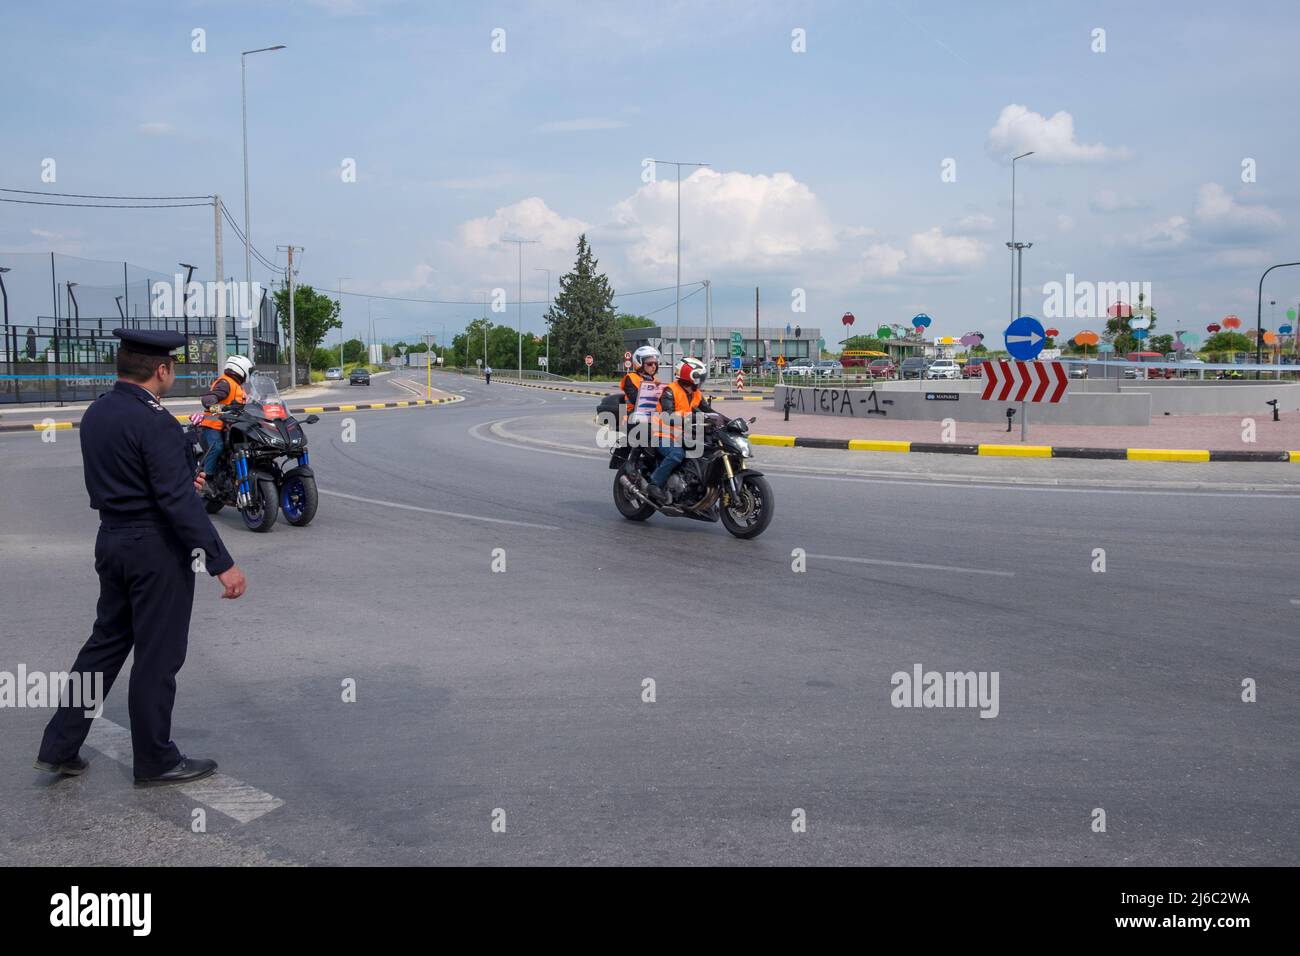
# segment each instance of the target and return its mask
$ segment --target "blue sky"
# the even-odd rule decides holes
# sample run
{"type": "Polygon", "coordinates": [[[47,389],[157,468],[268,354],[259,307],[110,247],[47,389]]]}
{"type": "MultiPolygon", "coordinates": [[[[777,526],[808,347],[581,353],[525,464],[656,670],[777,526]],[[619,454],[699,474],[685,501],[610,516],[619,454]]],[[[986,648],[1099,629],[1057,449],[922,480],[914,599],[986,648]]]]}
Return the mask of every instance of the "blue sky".
{"type": "MultiPolygon", "coordinates": [[[[663,166],[657,183],[642,182],[643,157],[710,162],[683,184],[683,280],[712,279],[717,323],[752,322],[753,287],[762,287],[765,321],[820,326],[838,340],[844,310],[856,313],[860,331],[927,311],[938,334],[999,333],[1008,315],[1009,154],[1035,148],[1018,166],[1017,238],[1035,243],[1025,257],[1024,312],[1040,314],[1047,281],[1150,282],[1162,329],[1200,327],[1230,312],[1253,317],[1256,282],[1267,264],[1298,259],[1295,100],[1300,14],[1293,3],[1255,3],[1248,12],[1216,3],[956,3],[892,0],[852,3],[432,3],[332,0],[312,3],[51,3],[7,9],[0,46],[5,108],[0,119],[0,187],[141,195],[221,193],[235,219],[243,221],[238,51],[281,42],[289,49],[248,58],[253,240],[268,255],[287,242],[306,247],[301,279],[316,285],[416,298],[477,299],[494,286],[507,289],[513,324],[517,256],[502,234],[539,238],[524,254],[524,300],[544,299],[547,267],[556,277],[571,265],[577,231],[585,230],[619,291],[673,283],[675,188],[663,166]],[[57,184],[40,182],[42,159],[57,160],[57,184]],[[807,313],[790,313],[792,289],[807,290],[807,313]],[[193,29],[206,31],[206,53],[191,51],[193,29]],[[806,30],[806,52],[791,51],[793,29],[806,30]],[[505,29],[505,53],[491,52],[493,29],[505,29]],[[356,161],[355,183],[340,176],[346,159],[356,161]],[[1105,52],[1094,52],[1094,28],[1105,29],[1105,52]],[[1245,159],[1254,160],[1255,182],[1242,182],[1245,159]],[[941,177],[947,159],[955,161],[955,182],[941,177]]],[[[49,313],[49,281],[30,254],[52,251],[167,270],[184,259],[212,278],[212,218],[210,209],[110,211],[0,204],[0,265],[19,262],[8,282],[15,314],[49,313]]],[[[372,302],[386,337],[461,327],[477,308],[372,302]]],[[[1269,277],[1264,316],[1300,301],[1300,268],[1269,277]]],[[[622,307],[672,321],[671,292],[621,300],[622,307]]],[[[116,281],[109,270],[70,262],[67,275],[88,286],[116,281]]],[[[361,331],[366,300],[345,299],[347,333],[361,331]]],[[[242,278],[242,250],[226,231],[226,272],[242,278]]],[[[683,305],[683,321],[702,320],[702,296],[683,305]]],[[[525,328],[540,329],[541,306],[525,305],[525,328]]],[[[1055,323],[1068,333],[1100,322],[1068,319],[1055,323]]]]}

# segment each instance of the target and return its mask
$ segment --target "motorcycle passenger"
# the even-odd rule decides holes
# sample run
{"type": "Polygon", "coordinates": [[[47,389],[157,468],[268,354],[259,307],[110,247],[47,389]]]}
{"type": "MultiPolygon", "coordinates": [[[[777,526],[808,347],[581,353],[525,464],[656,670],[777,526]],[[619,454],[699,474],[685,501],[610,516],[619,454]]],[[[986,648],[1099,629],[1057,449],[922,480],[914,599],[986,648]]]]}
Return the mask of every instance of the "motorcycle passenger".
{"type": "Polygon", "coordinates": [[[661,390],[655,419],[656,433],[662,457],[659,464],[651,475],[645,491],[648,497],[657,505],[669,504],[670,498],[665,489],[666,482],[685,457],[683,426],[689,423],[695,412],[712,413],[713,409],[704,398],[701,388],[708,376],[708,369],[702,361],[693,357],[684,359],[678,369],[674,380],[661,390]]]}
{"type": "MultiPolygon", "coordinates": [[[[637,406],[642,394],[642,386],[648,382],[652,384],[646,393],[655,392],[654,398],[657,407],[657,391],[660,384],[655,381],[661,357],[659,351],[652,346],[647,345],[637,348],[632,356],[633,369],[623,376],[620,387],[626,399],[626,411],[628,419],[637,412],[637,406]]],[[[653,412],[655,405],[648,409],[653,412]]]]}
{"type": "Polygon", "coordinates": [[[206,448],[202,469],[209,478],[213,477],[225,444],[225,425],[218,414],[232,406],[246,404],[247,396],[244,387],[254,366],[250,358],[240,355],[230,355],[223,368],[223,374],[213,381],[208,391],[200,399],[205,411],[200,424],[206,448]]]}

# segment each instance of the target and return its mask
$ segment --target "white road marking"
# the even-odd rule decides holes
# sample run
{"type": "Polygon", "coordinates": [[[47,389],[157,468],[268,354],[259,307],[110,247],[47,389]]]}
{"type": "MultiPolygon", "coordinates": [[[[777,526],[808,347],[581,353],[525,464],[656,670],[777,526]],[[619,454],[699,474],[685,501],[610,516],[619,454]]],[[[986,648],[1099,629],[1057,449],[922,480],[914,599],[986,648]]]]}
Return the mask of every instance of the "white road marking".
{"type": "MultiPolygon", "coordinates": [[[[224,773],[218,771],[210,776],[186,785],[179,785],[174,788],[189,797],[241,823],[248,823],[284,805],[284,801],[224,773]]],[[[134,764],[130,730],[100,716],[93,721],[87,744],[107,757],[128,767],[134,764]]]]}
{"type": "Polygon", "coordinates": [[[808,553],[805,557],[812,559],[906,568],[910,569],[940,571],[975,574],[1004,577],[1014,577],[1016,572],[930,564],[848,556],[839,556],[808,553]]]}
{"type": "Polygon", "coordinates": [[[557,526],[455,512],[369,498],[330,490],[320,489],[318,493],[363,503],[447,517],[552,531],[561,530],[557,526]]]}

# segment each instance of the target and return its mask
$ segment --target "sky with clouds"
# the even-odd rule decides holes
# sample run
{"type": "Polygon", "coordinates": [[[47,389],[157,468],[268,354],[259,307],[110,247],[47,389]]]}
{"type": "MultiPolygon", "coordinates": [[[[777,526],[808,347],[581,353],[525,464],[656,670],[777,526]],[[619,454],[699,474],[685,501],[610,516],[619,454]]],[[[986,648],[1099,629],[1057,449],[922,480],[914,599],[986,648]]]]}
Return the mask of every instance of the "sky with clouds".
{"type": "MultiPolygon", "coordinates": [[[[287,50],[248,57],[253,242],[269,256],[287,242],[304,247],[302,282],[415,299],[478,300],[492,287],[506,288],[514,322],[518,258],[506,235],[538,240],[524,248],[524,328],[540,330],[547,278],[569,268],[577,235],[585,231],[619,292],[674,283],[677,187],[672,166],[647,183],[645,157],[705,163],[682,182],[682,282],[711,279],[716,323],[752,323],[754,286],[761,287],[765,321],[819,326],[836,342],[845,309],[859,317],[855,332],[927,312],[939,334],[1002,330],[1009,304],[1010,155],[1035,150],[1017,165],[1016,238],[1034,243],[1024,257],[1024,312],[1040,315],[1048,281],[1149,282],[1162,327],[1198,328],[1229,313],[1253,316],[1258,275],[1271,263],[1300,259],[1295,78],[1300,12],[1294,3],[983,3],[882,0],[808,3],[430,3],[345,0],[272,3],[213,2],[42,3],[11,6],[1,33],[0,187],[94,194],[222,194],[234,218],[243,221],[239,51],[282,42],[287,50]],[[790,313],[792,289],[806,290],[807,314],[790,313]],[[57,183],[41,183],[43,159],[57,160],[57,183]],[[194,29],[204,30],[207,52],[192,52],[194,29]],[[495,29],[504,30],[505,52],[492,51],[495,29]],[[803,30],[806,52],[794,52],[793,30],[803,30]],[[340,174],[354,160],[356,182],[340,174]]],[[[48,251],[169,270],[182,259],[212,278],[212,210],[98,210],[0,204],[0,266],[48,251]]],[[[478,308],[379,301],[370,304],[387,337],[462,327],[478,308]]],[[[15,314],[49,313],[49,275],[18,268],[8,280],[15,314]]],[[[1263,315],[1300,302],[1300,268],[1269,276],[1263,315]]],[[[672,291],[622,298],[620,307],[672,322],[672,291]]],[[[345,298],[347,333],[362,331],[366,300],[345,298]]],[[[226,271],[242,279],[242,250],[226,231],[226,271]]],[[[683,303],[683,322],[702,322],[702,296],[683,303]]],[[[1065,318],[1057,323],[1067,333],[1099,323],[1065,318]]]]}

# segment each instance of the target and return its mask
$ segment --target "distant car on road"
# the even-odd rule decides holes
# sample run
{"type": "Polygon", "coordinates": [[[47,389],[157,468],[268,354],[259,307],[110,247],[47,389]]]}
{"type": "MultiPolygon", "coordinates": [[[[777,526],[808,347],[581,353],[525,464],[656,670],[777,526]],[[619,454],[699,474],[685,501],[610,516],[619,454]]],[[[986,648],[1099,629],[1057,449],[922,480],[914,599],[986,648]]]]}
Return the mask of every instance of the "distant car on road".
{"type": "Polygon", "coordinates": [[[923,376],[928,365],[929,361],[923,357],[917,356],[913,356],[904,359],[899,369],[899,374],[902,379],[919,379],[923,376]]]}
{"type": "Polygon", "coordinates": [[[840,377],[843,373],[843,366],[839,361],[833,360],[824,360],[816,363],[815,368],[817,375],[825,377],[840,377]]]}
{"type": "Polygon", "coordinates": [[[784,374],[795,377],[808,377],[817,374],[812,362],[807,359],[799,359],[785,366],[784,374]]]}
{"type": "Polygon", "coordinates": [[[953,380],[959,378],[961,374],[961,369],[953,359],[937,359],[927,367],[924,373],[926,379],[934,380],[943,379],[953,380]]]}
{"type": "Polygon", "coordinates": [[[978,377],[982,377],[983,371],[982,366],[989,359],[981,358],[973,358],[968,360],[962,368],[962,378],[966,379],[978,377]]]}
{"type": "Polygon", "coordinates": [[[897,366],[889,358],[880,358],[872,361],[867,367],[868,374],[873,378],[880,378],[891,379],[897,374],[898,370],[897,366]]]}
{"type": "Polygon", "coordinates": [[[361,385],[370,386],[371,382],[371,376],[369,370],[364,368],[359,367],[352,370],[349,376],[349,385],[361,385]]]}
{"type": "Polygon", "coordinates": [[[1088,370],[1087,366],[1081,365],[1071,365],[1069,369],[1069,377],[1072,379],[1088,379],[1088,370]]]}
{"type": "Polygon", "coordinates": [[[343,373],[341,368],[336,367],[326,368],[325,375],[325,380],[343,380],[343,373]]]}

